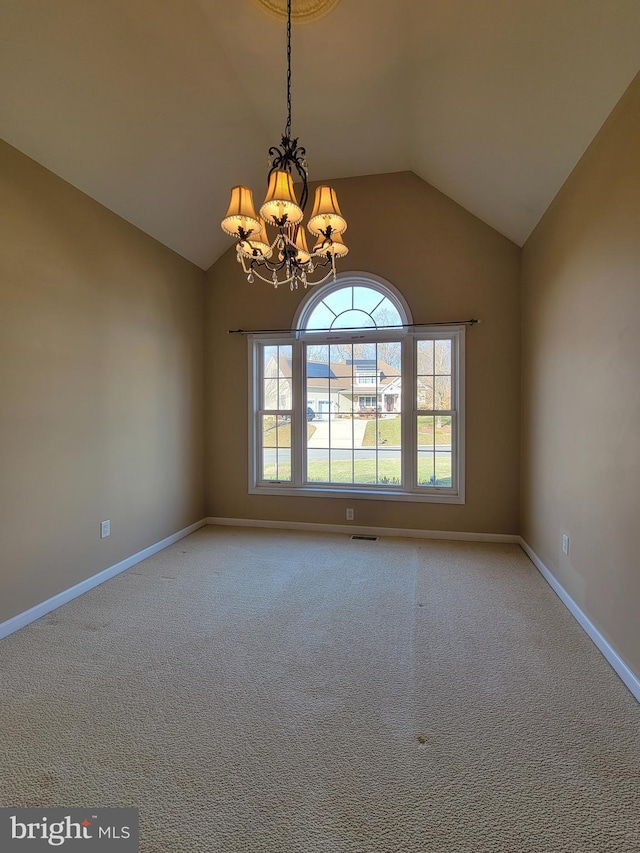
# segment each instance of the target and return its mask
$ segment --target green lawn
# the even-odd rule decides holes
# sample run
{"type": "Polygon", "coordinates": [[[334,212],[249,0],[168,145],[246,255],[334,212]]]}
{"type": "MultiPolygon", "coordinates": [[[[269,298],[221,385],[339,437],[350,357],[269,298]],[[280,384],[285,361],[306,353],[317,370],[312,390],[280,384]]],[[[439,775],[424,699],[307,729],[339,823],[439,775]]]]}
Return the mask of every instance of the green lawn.
{"type": "MultiPolygon", "coordinates": [[[[343,483],[399,485],[401,476],[400,459],[379,459],[376,475],[376,459],[356,459],[353,468],[350,460],[342,460],[334,461],[329,469],[329,461],[311,461],[308,466],[308,481],[315,483],[343,483]]],[[[435,457],[435,485],[444,486],[451,486],[451,474],[449,457],[435,457]]],[[[418,473],[419,483],[425,485],[429,484],[434,473],[432,457],[420,457],[418,465],[418,473]]],[[[281,464],[278,471],[278,477],[280,481],[291,479],[290,466],[281,464]]],[[[269,466],[264,473],[265,479],[276,478],[276,466],[269,466]]]]}
{"type": "MultiPolygon", "coordinates": [[[[277,431],[275,425],[275,418],[272,416],[265,416],[263,423],[264,430],[263,439],[263,447],[291,447],[291,426],[290,422],[280,422],[277,431]]],[[[307,423],[307,439],[311,438],[317,428],[312,423],[307,423]]]]}
{"type": "MultiPolygon", "coordinates": [[[[386,444],[390,446],[401,446],[401,415],[393,418],[381,418],[377,420],[372,420],[367,424],[363,440],[362,446],[376,446],[376,427],[378,438],[378,444],[386,444]]],[[[434,419],[435,421],[435,443],[439,445],[451,443],[451,417],[442,417],[422,416],[418,418],[418,445],[425,446],[434,444],[434,419]]]]}

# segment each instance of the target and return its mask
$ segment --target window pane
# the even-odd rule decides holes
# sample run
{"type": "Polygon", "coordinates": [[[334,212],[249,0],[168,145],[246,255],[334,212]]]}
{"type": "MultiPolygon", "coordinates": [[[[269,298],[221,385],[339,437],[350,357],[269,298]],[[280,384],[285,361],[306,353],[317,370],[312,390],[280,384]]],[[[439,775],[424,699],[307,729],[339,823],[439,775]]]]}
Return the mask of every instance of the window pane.
{"type": "Polygon", "coordinates": [[[433,377],[419,376],[417,379],[417,408],[421,410],[433,410],[434,406],[434,398],[433,377]]]}
{"type": "Polygon", "coordinates": [[[447,449],[451,450],[452,432],[452,420],[451,416],[435,416],[435,444],[437,448],[447,449]]]}
{"type": "Polygon", "coordinates": [[[451,340],[437,340],[435,343],[435,373],[440,374],[451,374],[451,340]]]}
{"type": "Polygon", "coordinates": [[[291,357],[292,349],[290,345],[284,346],[265,346],[262,351],[263,365],[263,382],[261,407],[265,409],[291,409],[291,357]]]}
{"type": "Polygon", "coordinates": [[[402,344],[397,341],[395,342],[385,342],[377,344],[378,359],[381,361],[380,368],[385,375],[390,377],[399,373],[401,369],[402,344]],[[388,365],[391,370],[385,366],[388,365]]]}
{"type": "Polygon", "coordinates": [[[277,434],[276,415],[262,415],[262,447],[277,447],[277,434]]]}
{"type": "Polygon", "coordinates": [[[276,426],[277,446],[291,448],[291,423],[288,416],[278,416],[276,426]]]}
{"type": "Polygon", "coordinates": [[[319,329],[330,329],[332,323],[335,318],[335,315],[322,301],[312,312],[307,322],[306,327],[307,330],[311,331],[319,329]]]}
{"type": "Polygon", "coordinates": [[[332,450],[330,456],[331,465],[330,474],[330,481],[337,483],[353,483],[353,452],[350,448],[344,450],[332,450]]]}
{"type": "Polygon", "coordinates": [[[417,375],[433,374],[434,370],[434,342],[431,340],[422,340],[417,342],[417,375]]]}
{"type": "MultiPolygon", "coordinates": [[[[307,345],[307,363],[318,363],[328,365],[329,359],[329,345],[307,345]]],[[[307,372],[309,372],[309,368],[307,368],[307,372]]]]}
{"type": "Polygon", "coordinates": [[[374,327],[375,323],[373,319],[370,315],[358,310],[347,310],[336,317],[332,324],[332,328],[337,329],[348,329],[352,328],[357,329],[361,328],[374,327]]]}
{"type": "Polygon", "coordinates": [[[436,410],[447,410],[451,409],[451,378],[448,376],[435,376],[435,388],[434,401],[436,410]]]}
{"type": "Polygon", "coordinates": [[[329,482],[329,451],[315,448],[309,448],[307,452],[307,478],[309,482],[329,482]]]}
{"type": "Polygon", "coordinates": [[[382,415],[369,422],[367,425],[363,439],[362,446],[376,446],[383,449],[400,448],[402,443],[402,423],[400,415],[386,416],[382,415]]]}
{"type": "Polygon", "coordinates": [[[378,483],[384,485],[397,486],[401,485],[402,478],[401,467],[401,455],[399,450],[392,451],[388,450],[380,450],[378,453],[378,483]]]}
{"type": "Polygon", "coordinates": [[[282,410],[291,410],[292,406],[292,380],[287,378],[279,378],[278,395],[278,408],[282,410]]]}
{"type": "Polygon", "coordinates": [[[387,326],[395,326],[402,325],[402,320],[397,310],[387,299],[373,312],[372,316],[376,326],[382,327],[387,326]]]}
{"type": "Polygon", "coordinates": [[[278,448],[277,454],[278,478],[281,481],[291,481],[291,452],[290,448],[278,448]]]}
{"type": "Polygon", "coordinates": [[[353,307],[371,313],[382,301],[382,305],[386,299],[380,292],[368,287],[357,286],[353,288],[353,307]]]}
{"type": "Polygon", "coordinates": [[[278,346],[265,346],[262,351],[263,357],[263,374],[265,377],[270,376],[272,377],[277,375],[277,368],[278,346]]]}
{"type": "Polygon", "coordinates": [[[432,448],[434,444],[434,417],[430,416],[419,416],[417,419],[417,443],[419,448],[432,448]]]}
{"type": "MultiPolygon", "coordinates": [[[[306,366],[307,379],[306,386],[306,402],[304,415],[308,423],[318,424],[322,417],[323,412],[328,412],[329,401],[330,378],[333,374],[329,362],[329,346],[308,346],[306,352],[307,361],[306,366]]],[[[314,434],[317,442],[323,437],[317,430],[314,434]]],[[[328,446],[325,440],[322,446],[328,446]]]]}
{"type": "Polygon", "coordinates": [[[442,487],[450,487],[452,480],[452,456],[451,452],[437,451],[435,455],[435,474],[436,476],[435,485],[442,487]]]}
{"type": "Polygon", "coordinates": [[[263,401],[262,408],[267,409],[278,409],[278,378],[266,378],[263,383],[263,401]]]}
{"type": "Polygon", "coordinates": [[[267,480],[274,481],[278,479],[277,472],[277,451],[274,449],[265,448],[263,452],[262,479],[267,480]]]}
{"type": "Polygon", "coordinates": [[[435,485],[434,455],[432,452],[418,451],[418,484],[422,486],[431,486],[435,485]]]}
{"type": "Polygon", "coordinates": [[[358,450],[354,451],[354,463],[355,473],[354,482],[362,484],[374,484],[377,482],[376,463],[376,456],[375,449],[370,450],[358,450]]]}
{"type": "Polygon", "coordinates": [[[335,315],[338,315],[345,311],[350,310],[353,306],[353,302],[352,287],[345,287],[331,293],[322,300],[335,315]]]}

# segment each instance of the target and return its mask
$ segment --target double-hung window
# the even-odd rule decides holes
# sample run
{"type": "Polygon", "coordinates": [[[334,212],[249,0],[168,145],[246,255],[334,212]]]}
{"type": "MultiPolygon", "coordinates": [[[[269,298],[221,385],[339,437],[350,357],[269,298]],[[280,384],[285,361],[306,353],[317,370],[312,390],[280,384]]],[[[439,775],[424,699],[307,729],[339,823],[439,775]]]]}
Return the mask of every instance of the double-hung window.
{"type": "Polygon", "coordinates": [[[408,307],[394,288],[378,280],[349,276],[313,291],[300,308],[291,334],[277,336],[257,334],[249,336],[250,392],[249,492],[264,494],[344,496],[348,494],[362,498],[464,503],[464,326],[413,326],[408,307]]]}

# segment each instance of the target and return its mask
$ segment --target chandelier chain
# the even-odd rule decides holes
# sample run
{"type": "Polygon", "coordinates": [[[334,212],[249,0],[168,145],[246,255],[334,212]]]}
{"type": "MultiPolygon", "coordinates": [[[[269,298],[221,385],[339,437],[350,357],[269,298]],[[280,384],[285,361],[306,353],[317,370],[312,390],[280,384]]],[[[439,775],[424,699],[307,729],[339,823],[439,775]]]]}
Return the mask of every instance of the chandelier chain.
{"type": "Polygon", "coordinates": [[[291,0],[287,0],[287,103],[288,115],[285,133],[287,138],[291,138],[291,128],[292,120],[291,115],[292,111],[291,88],[291,0]]]}

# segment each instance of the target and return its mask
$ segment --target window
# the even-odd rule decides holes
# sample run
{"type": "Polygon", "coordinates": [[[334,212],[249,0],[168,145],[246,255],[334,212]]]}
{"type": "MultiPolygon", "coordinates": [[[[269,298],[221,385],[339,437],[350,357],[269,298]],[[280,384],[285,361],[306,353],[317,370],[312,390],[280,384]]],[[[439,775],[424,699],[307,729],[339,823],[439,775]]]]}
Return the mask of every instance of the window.
{"type": "Polygon", "coordinates": [[[360,407],[376,407],[379,401],[379,397],[358,396],[358,403],[360,407]]]}
{"type": "Polygon", "coordinates": [[[361,385],[376,385],[377,376],[376,372],[370,373],[359,372],[356,376],[356,384],[361,385]]]}
{"type": "Polygon", "coordinates": [[[367,276],[346,276],[311,293],[302,305],[290,334],[278,337],[250,335],[250,492],[271,494],[356,495],[367,498],[464,503],[464,448],[463,395],[464,327],[414,327],[402,297],[388,284],[367,276]]]}

